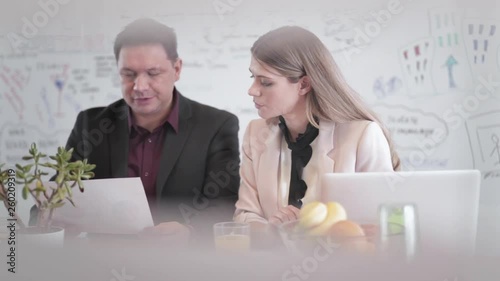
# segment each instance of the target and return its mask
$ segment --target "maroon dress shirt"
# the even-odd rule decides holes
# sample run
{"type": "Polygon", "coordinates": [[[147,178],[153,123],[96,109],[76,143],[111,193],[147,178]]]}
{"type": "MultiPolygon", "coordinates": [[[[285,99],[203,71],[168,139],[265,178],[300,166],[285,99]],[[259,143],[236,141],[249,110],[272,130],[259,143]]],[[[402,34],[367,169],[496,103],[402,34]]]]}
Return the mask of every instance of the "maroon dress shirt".
{"type": "Polygon", "coordinates": [[[160,161],[167,130],[173,129],[174,133],[178,133],[179,105],[177,94],[174,89],[173,106],[169,114],[159,127],[150,132],[148,130],[137,125],[132,117],[129,108],[129,141],[128,164],[128,177],[140,177],[142,181],[148,201],[150,202],[150,207],[154,206],[156,195],[156,181],[159,170],[160,161]]]}

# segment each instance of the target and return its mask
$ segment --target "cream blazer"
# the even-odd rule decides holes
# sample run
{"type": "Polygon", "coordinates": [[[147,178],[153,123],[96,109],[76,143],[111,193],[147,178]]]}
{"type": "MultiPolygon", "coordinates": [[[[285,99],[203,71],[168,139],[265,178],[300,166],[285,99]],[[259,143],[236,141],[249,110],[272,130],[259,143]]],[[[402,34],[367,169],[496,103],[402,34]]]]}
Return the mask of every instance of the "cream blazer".
{"type": "MultiPolygon", "coordinates": [[[[278,195],[278,175],[281,149],[282,133],[278,125],[278,118],[269,120],[259,119],[251,121],[245,132],[242,148],[242,161],[240,169],[241,181],[234,219],[239,222],[260,222],[267,223],[267,219],[275,213],[280,206],[278,195]]],[[[388,143],[380,127],[377,123],[369,121],[354,121],[346,123],[337,123],[325,121],[320,121],[320,125],[316,148],[319,156],[318,175],[334,172],[338,173],[361,172],[393,171],[391,156],[388,143]]]]}

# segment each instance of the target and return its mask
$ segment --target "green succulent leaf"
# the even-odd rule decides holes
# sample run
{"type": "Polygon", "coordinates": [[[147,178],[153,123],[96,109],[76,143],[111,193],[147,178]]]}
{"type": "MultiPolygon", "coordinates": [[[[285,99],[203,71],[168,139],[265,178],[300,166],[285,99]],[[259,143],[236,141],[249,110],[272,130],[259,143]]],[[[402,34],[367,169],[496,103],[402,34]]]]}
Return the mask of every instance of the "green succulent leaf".
{"type": "Polygon", "coordinates": [[[59,201],[61,202],[53,203],[48,207],[52,209],[58,208],[64,206],[65,202],[63,201],[59,201]]]}
{"type": "Polygon", "coordinates": [[[56,178],[56,180],[55,180],[58,186],[59,186],[63,183],[64,177],[63,173],[59,173],[56,178]]]}
{"type": "Polygon", "coordinates": [[[67,192],[69,197],[71,198],[73,195],[71,187],[68,185],[66,185],[65,188],[66,188],[66,192],[67,192]]]}
{"type": "Polygon", "coordinates": [[[29,186],[27,185],[26,184],[22,190],[22,198],[25,200],[27,200],[29,192],[29,186]]]}
{"type": "Polygon", "coordinates": [[[29,173],[34,165],[35,164],[30,164],[23,167],[23,172],[25,173],[29,173]]]}

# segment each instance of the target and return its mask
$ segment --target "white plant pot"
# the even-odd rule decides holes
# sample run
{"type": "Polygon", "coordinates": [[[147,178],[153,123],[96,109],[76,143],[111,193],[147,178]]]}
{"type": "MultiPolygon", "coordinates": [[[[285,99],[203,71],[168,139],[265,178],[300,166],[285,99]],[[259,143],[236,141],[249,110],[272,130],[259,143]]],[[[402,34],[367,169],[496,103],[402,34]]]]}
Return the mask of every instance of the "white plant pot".
{"type": "Polygon", "coordinates": [[[51,227],[48,231],[40,232],[38,228],[34,227],[28,227],[24,230],[20,231],[18,229],[18,243],[16,243],[20,249],[45,248],[62,248],[64,245],[64,229],[59,227],[51,227]]]}

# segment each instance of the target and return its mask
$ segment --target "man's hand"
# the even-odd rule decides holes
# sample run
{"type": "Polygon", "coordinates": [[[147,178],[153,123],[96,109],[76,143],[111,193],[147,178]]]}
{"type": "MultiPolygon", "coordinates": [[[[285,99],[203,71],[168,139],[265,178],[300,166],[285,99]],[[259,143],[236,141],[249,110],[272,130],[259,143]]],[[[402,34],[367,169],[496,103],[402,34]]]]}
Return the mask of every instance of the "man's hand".
{"type": "Polygon", "coordinates": [[[288,207],[281,208],[272,216],[268,220],[270,224],[277,226],[283,223],[290,221],[297,220],[299,217],[300,209],[297,208],[291,205],[286,206],[288,207]]]}
{"type": "Polygon", "coordinates": [[[169,222],[164,222],[157,225],[153,227],[148,227],[143,230],[139,235],[140,238],[149,239],[157,239],[168,242],[173,244],[182,245],[187,245],[191,234],[191,230],[189,227],[179,223],[175,221],[169,222]]]}

